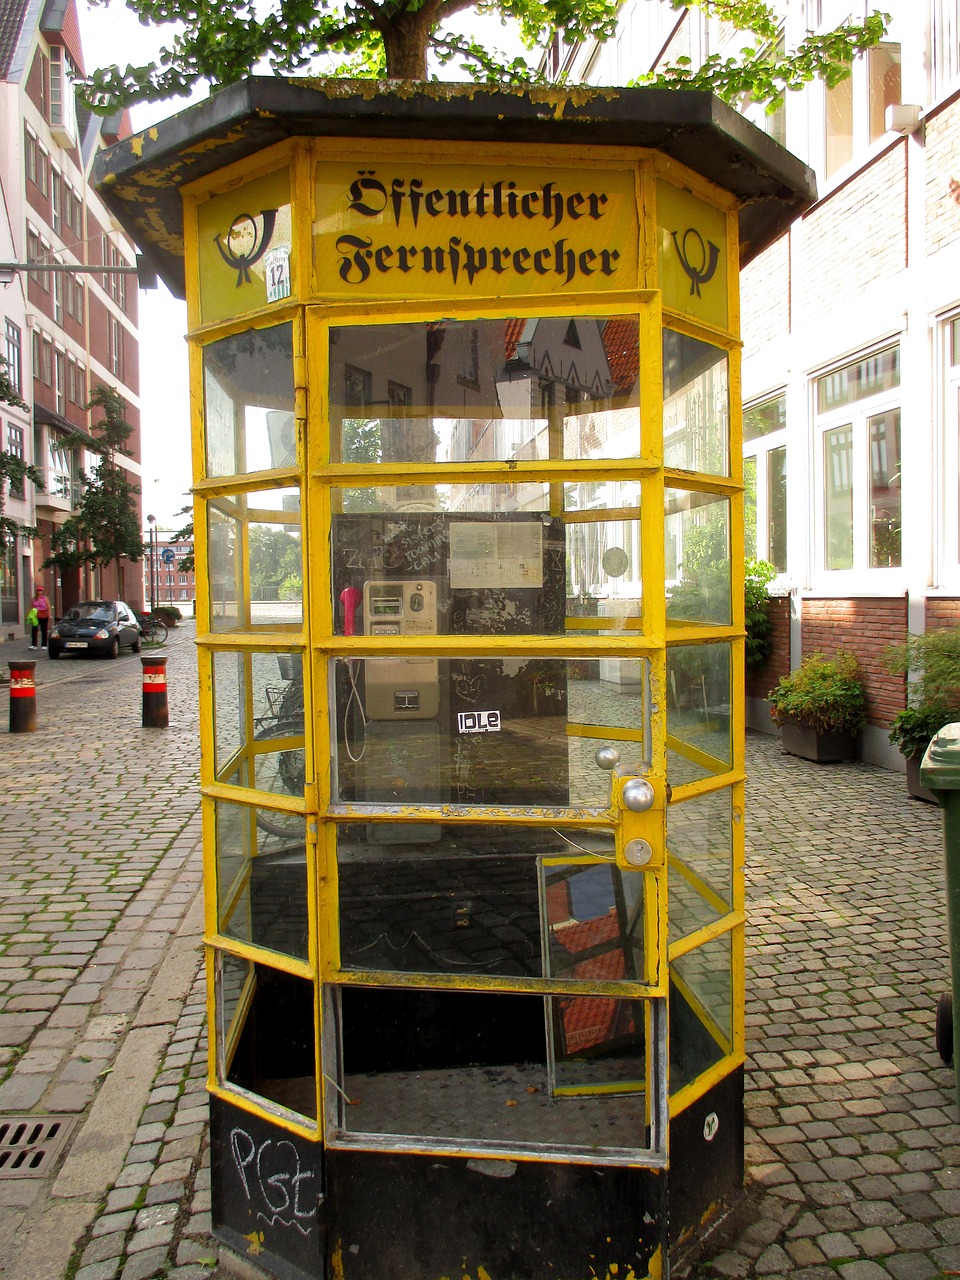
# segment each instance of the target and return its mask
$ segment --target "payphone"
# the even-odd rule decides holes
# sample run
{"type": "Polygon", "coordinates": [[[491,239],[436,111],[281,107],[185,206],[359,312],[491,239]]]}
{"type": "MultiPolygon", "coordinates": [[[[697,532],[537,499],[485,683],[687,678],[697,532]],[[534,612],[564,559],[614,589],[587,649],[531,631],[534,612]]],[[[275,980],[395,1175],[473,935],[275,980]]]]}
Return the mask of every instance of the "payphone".
{"type": "MultiPolygon", "coordinates": [[[[437,660],[419,657],[372,658],[365,661],[366,716],[368,721],[426,720],[435,718],[439,709],[437,660]]],[[[435,583],[424,578],[381,582],[368,580],[363,587],[363,634],[379,636],[408,636],[437,634],[437,596],[435,583]]]]}
{"type": "MultiPolygon", "coordinates": [[[[337,681],[340,800],[378,803],[567,803],[569,792],[566,723],[567,699],[566,668],[562,660],[526,656],[519,640],[516,653],[500,658],[432,658],[414,655],[367,658],[342,664],[337,681]],[[527,782],[534,759],[538,767],[535,788],[527,782]]],[[[334,521],[334,588],[343,605],[343,633],[397,638],[399,650],[405,637],[559,633],[563,631],[565,610],[565,534],[562,520],[536,513],[389,512],[339,514],[334,521]]]]}

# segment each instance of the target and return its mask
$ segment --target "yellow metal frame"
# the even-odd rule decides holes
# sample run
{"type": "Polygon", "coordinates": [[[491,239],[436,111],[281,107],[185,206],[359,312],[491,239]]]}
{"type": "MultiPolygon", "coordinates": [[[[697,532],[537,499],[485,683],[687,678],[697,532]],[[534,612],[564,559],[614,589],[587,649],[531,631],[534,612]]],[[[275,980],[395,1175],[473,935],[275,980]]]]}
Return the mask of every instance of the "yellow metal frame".
{"type": "MultiPolygon", "coordinates": [[[[328,396],[328,333],[330,326],[423,322],[438,317],[437,304],[357,303],[311,295],[316,164],[358,155],[356,140],[288,141],[185,189],[186,272],[190,333],[199,664],[201,700],[201,779],[206,894],[205,927],[211,1036],[209,1090],[306,1137],[322,1137],[326,1086],[319,1070],[323,983],[580,994],[580,982],[346,971],[339,966],[336,830],[346,820],[397,821],[397,813],[338,803],[331,791],[328,665],[338,657],[364,657],[397,651],[388,637],[335,636],[329,534],[337,489],[394,483],[459,484],[503,480],[503,464],[345,464],[332,457],[328,396]],[[204,444],[203,353],[205,345],[245,330],[293,324],[297,465],[264,472],[208,477],[204,444]],[[216,805],[226,803],[303,814],[307,839],[309,954],[304,962],[222,934],[217,892],[216,805]],[[249,492],[298,487],[305,569],[302,624],[211,630],[207,510],[212,501],[228,505],[249,492]],[[220,1029],[213,972],[217,955],[263,964],[313,982],[315,995],[316,1124],[223,1081],[251,991],[249,982],[228,1029],[220,1029]],[[201,203],[288,165],[292,207],[291,297],[214,325],[201,323],[196,214],[201,203]],[[303,659],[307,782],[304,797],[280,797],[225,781],[238,757],[253,751],[251,727],[235,759],[215,765],[214,655],[239,653],[249,676],[251,654],[296,653],[303,659]]],[[[664,490],[668,488],[715,494],[730,501],[732,618],[728,625],[668,624],[663,592],[644,590],[640,615],[616,634],[585,635],[606,619],[570,619],[566,636],[523,637],[523,652],[562,658],[644,657],[649,662],[652,697],[661,710],[651,718],[655,806],[643,815],[632,814],[618,802],[623,779],[614,780],[612,807],[552,810],[418,805],[404,810],[410,820],[612,828],[620,856],[628,839],[647,838],[660,852],[644,875],[648,970],[642,987],[620,981],[591,983],[590,994],[644,999],[649,1040],[652,999],[667,996],[668,963],[727,933],[731,942],[732,1036],[721,1061],[670,1099],[670,1114],[680,1112],[741,1064],[744,1050],[743,929],[744,629],[737,205],[731,196],[656,151],[598,148],[529,147],[523,153],[486,143],[472,148],[471,162],[634,171],[638,221],[637,278],[620,291],[535,294],[519,298],[445,298],[439,314],[455,319],[479,318],[637,315],[640,322],[639,378],[641,447],[635,459],[510,463],[510,478],[558,485],[563,480],[625,479],[640,484],[638,508],[565,514],[567,521],[640,520],[642,577],[647,585],[664,582],[664,490]],[[716,346],[729,354],[729,476],[704,475],[662,468],[662,327],[716,346]],[[668,869],[680,870],[666,854],[665,808],[721,789],[732,792],[732,908],[709,925],[667,947],[668,869]],[[662,179],[688,192],[726,217],[726,329],[662,307],[657,274],[657,181],[662,179]],[[729,644],[732,757],[729,764],[666,731],[666,650],[668,645],[729,644]],[[670,790],[665,785],[667,748],[684,756],[708,775],[670,790]]],[[[403,652],[437,657],[508,654],[518,650],[517,638],[438,635],[406,640],[403,652]]],[[[368,163],[415,159],[418,164],[455,163],[463,157],[458,144],[371,141],[362,145],[368,163]]],[[[568,733],[627,741],[642,738],[642,731],[569,724],[568,733]]],[[[257,512],[276,524],[277,510],[257,512]]],[[[242,892],[243,868],[232,892],[242,892]]]]}

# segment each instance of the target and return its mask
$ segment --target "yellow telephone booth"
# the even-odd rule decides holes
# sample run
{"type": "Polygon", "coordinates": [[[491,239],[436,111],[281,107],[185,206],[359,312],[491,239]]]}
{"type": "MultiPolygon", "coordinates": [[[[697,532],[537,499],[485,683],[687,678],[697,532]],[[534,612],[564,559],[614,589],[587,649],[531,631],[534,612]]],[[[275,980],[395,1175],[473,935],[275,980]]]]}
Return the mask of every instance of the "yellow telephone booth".
{"type": "Polygon", "coordinates": [[[222,1239],[274,1275],[349,1280],[652,1280],[740,1187],[743,1162],[743,485],[740,444],[738,274],[741,261],[769,244],[814,195],[809,171],[709,95],[642,90],[528,94],[447,84],[417,89],[252,79],[110,150],[99,166],[102,194],[189,309],[194,453],[214,1227],[222,1239]]]}

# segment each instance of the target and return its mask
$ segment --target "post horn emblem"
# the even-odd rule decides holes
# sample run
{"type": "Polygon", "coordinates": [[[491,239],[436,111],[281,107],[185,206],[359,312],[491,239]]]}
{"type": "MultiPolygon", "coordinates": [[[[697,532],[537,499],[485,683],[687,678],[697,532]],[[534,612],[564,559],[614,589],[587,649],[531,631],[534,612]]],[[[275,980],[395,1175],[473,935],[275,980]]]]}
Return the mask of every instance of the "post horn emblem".
{"type": "Polygon", "coordinates": [[[255,216],[245,213],[239,214],[234,218],[224,240],[218,232],[214,239],[221,256],[227,265],[237,271],[237,286],[251,282],[250,267],[262,258],[271,241],[275,227],[278,209],[261,210],[259,217],[261,225],[255,216]]]}
{"type": "Polygon", "coordinates": [[[697,229],[691,227],[684,232],[682,242],[678,238],[677,232],[671,233],[682,267],[691,281],[690,296],[702,297],[701,286],[708,283],[714,276],[719,261],[720,251],[719,246],[708,240],[705,245],[702,237],[697,229]],[[694,255],[699,259],[700,266],[691,261],[688,243],[691,238],[693,242],[694,255]]]}

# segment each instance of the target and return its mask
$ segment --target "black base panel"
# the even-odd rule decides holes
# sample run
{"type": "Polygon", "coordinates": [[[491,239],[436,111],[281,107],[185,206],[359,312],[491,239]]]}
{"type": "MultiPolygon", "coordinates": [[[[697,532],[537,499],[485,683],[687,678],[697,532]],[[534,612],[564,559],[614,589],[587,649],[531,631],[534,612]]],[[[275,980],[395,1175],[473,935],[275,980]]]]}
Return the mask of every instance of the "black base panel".
{"type": "Polygon", "coordinates": [[[694,1241],[699,1229],[741,1193],[743,1175],[743,1068],[736,1070],[670,1123],[670,1171],[325,1149],[216,1098],[210,1098],[214,1232],[224,1243],[279,1280],[431,1280],[460,1275],[487,1275],[493,1280],[584,1280],[590,1276],[660,1276],[666,1251],[675,1257],[694,1241]]]}
{"type": "Polygon", "coordinates": [[[330,1248],[344,1280],[438,1280],[442,1277],[488,1275],[493,1280],[586,1280],[590,1275],[647,1278],[653,1257],[664,1248],[664,1173],[650,1170],[424,1156],[405,1156],[329,1150],[326,1155],[331,1229],[330,1248]]]}
{"type": "Polygon", "coordinates": [[[743,1186],[744,1166],[744,1070],[741,1066],[722,1080],[705,1095],[674,1118],[670,1125],[669,1219],[669,1241],[671,1252],[684,1243],[706,1219],[713,1217],[739,1196],[743,1186]]]}
{"type": "Polygon", "coordinates": [[[239,1254],[279,1280],[318,1280],[324,1276],[326,1241],[323,1226],[323,1148],[216,1097],[210,1096],[212,1222],[215,1235],[239,1254]]]}

